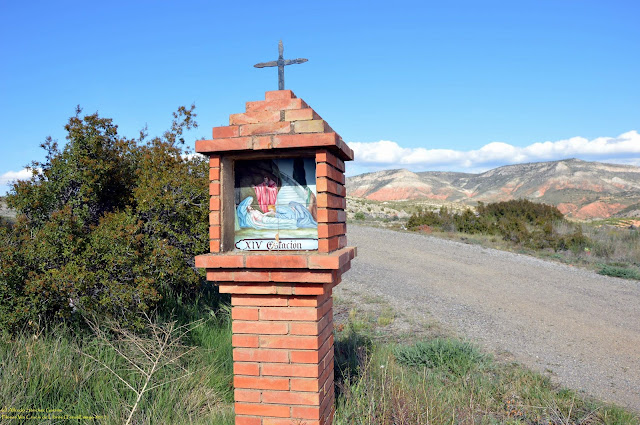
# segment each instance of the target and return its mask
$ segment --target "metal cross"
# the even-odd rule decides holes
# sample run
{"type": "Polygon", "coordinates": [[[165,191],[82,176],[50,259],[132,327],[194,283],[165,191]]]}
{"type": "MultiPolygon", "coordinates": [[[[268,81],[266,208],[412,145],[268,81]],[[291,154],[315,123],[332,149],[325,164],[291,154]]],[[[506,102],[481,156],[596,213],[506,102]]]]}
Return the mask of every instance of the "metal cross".
{"type": "Polygon", "coordinates": [[[297,64],[303,63],[308,61],[308,59],[301,58],[288,60],[283,59],[283,45],[282,40],[280,40],[278,49],[279,51],[279,57],[277,61],[273,61],[261,63],[259,63],[253,66],[257,68],[272,67],[278,66],[278,90],[284,90],[284,66],[288,65],[297,64]]]}

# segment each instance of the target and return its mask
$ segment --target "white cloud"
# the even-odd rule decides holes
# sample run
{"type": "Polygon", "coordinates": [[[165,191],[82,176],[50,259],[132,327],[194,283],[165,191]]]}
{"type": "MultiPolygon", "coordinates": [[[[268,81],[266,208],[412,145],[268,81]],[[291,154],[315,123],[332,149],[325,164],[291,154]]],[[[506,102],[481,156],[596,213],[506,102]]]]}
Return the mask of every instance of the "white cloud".
{"type": "Polygon", "coordinates": [[[348,144],[355,152],[355,168],[360,172],[382,169],[399,168],[462,171],[478,172],[498,166],[510,164],[575,158],[637,165],[640,164],[640,134],[635,130],[621,134],[617,137],[601,137],[591,140],[580,137],[574,137],[566,140],[539,142],[522,148],[501,142],[492,142],[476,150],[465,151],[448,149],[404,148],[392,141],[365,142],[352,142],[348,144]]]}
{"type": "Polygon", "coordinates": [[[4,185],[12,182],[16,180],[24,180],[29,179],[32,175],[32,169],[23,168],[22,170],[18,171],[8,171],[1,175],[0,176],[0,184],[4,185]]]}

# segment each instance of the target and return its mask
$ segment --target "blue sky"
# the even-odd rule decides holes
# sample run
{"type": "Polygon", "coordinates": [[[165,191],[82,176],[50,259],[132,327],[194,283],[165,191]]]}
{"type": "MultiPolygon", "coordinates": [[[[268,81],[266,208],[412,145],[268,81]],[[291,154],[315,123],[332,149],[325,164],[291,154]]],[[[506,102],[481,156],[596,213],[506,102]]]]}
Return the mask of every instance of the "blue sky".
{"type": "Polygon", "coordinates": [[[349,174],[384,168],[406,167],[417,171],[440,169],[464,171],[479,171],[510,163],[578,157],[640,165],[640,2],[569,0],[541,1],[326,1],[318,2],[126,1],[94,2],[64,1],[20,2],[0,0],[0,194],[31,160],[44,158],[39,145],[49,135],[64,143],[64,125],[78,104],[87,112],[113,118],[123,135],[134,137],[146,123],[151,135],[159,134],[169,125],[171,114],[180,105],[196,104],[200,128],[191,134],[189,141],[210,136],[210,127],[228,124],[228,114],[244,112],[244,102],[263,99],[265,91],[278,88],[275,68],[255,69],[252,64],[276,59],[278,39],[284,40],[286,58],[308,57],[309,63],[287,67],[285,84],[312,107],[356,150],[357,160],[349,166],[349,174]]]}

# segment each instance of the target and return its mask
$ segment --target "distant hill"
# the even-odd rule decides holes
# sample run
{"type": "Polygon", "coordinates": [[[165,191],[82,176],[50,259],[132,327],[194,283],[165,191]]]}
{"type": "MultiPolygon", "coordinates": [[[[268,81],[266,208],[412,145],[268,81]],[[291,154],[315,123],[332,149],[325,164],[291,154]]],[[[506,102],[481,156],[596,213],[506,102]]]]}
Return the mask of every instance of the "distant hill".
{"type": "Polygon", "coordinates": [[[459,202],[474,206],[479,201],[487,203],[523,198],[555,205],[568,217],[580,219],[603,218],[614,216],[637,216],[640,211],[640,167],[568,159],[558,161],[508,165],[477,174],[450,172],[412,172],[406,169],[388,170],[364,174],[348,178],[346,183],[348,196],[381,201],[424,199],[446,202],[459,202]]]}

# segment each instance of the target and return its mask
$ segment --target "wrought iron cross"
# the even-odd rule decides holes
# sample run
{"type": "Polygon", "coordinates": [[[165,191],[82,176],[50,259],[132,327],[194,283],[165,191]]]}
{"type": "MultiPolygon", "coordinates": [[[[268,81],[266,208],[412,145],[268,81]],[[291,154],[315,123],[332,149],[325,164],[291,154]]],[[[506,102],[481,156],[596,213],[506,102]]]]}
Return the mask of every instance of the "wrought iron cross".
{"type": "Polygon", "coordinates": [[[257,68],[272,67],[278,66],[278,90],[284,90],[284,66],[288,65],[297,64],[303,63],[308,61],[308,59],[302,58],[287,60],[283,59],[283,45],[282,40],[280,40],[278,49],[279,51],[279,57],[277,61],[273,61],[261,63],[259,63],[253,66],[257,68]]]}

